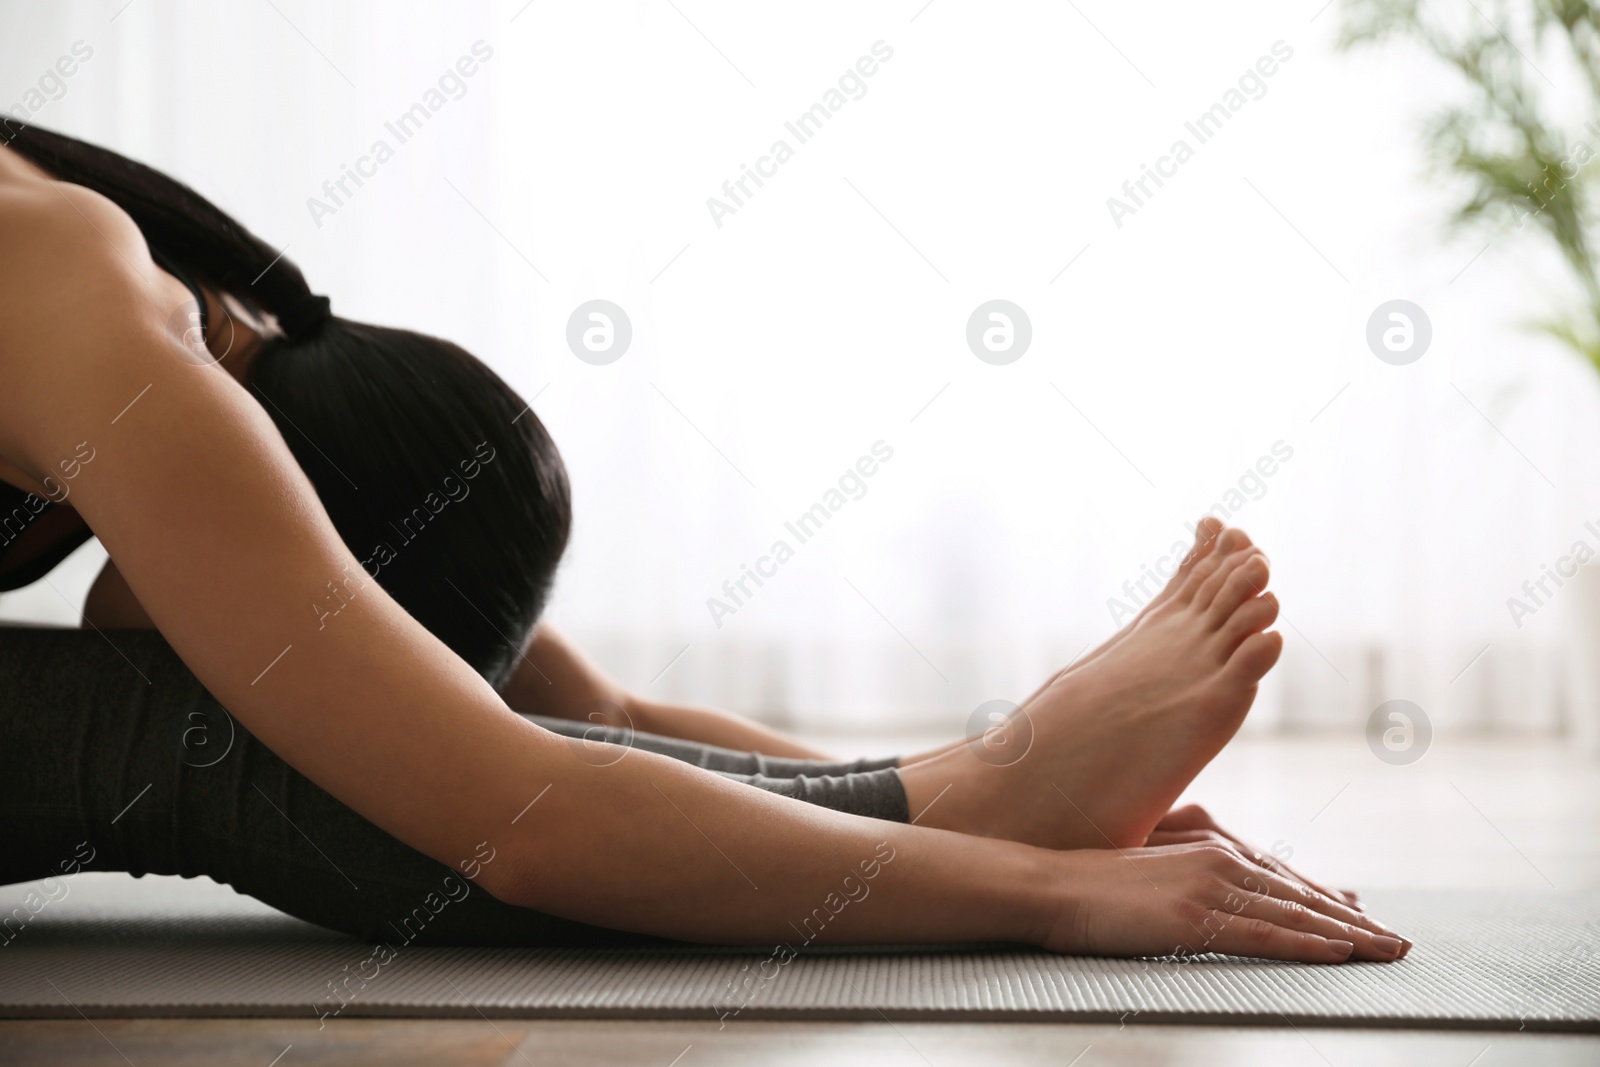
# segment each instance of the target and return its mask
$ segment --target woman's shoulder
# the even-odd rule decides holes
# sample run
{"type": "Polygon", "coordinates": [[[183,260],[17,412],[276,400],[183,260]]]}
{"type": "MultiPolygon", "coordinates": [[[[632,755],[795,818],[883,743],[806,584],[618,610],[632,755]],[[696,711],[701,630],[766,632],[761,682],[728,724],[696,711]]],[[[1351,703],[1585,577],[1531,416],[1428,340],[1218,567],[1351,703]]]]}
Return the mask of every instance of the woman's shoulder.
{"type": "Polygon", "coordinates": [[[26,452],[26,441],[38,433],[45,392],[67,391],[87,402],[105,380],[106,359],[125,359],[150,315],[162,276],[151,260],[144,238],[130,217],[104,196],[82,187],[54,181],[30,181],[0,175],[0,292],[5,293],[6,313],[0,316],[0,454],[17,463],[26,452]]]}
{"type": "Polygon", "coordinates": [[[0,376],[18,365],[59,352],[71,337],[97,331],[133,310],[149,293],[156,270],[143,237],[134,221],[107,197],[81,186],[48,180],[34,180],[0,172],[0,292],[7,293],[7,314],[0,317],[0,376]]]}
{"type": "Polygon", "coordinates": [[[0,267],[8,293],[38,297],[50,293],[67,272],[88,272],[83,281],[102,281],[122,275],[140,276],[147,273],[151,264],[146,244],[136,224],[121,208],[98,192],[74,184],[49,180],[36,180],[0,173],[0,267]]]}

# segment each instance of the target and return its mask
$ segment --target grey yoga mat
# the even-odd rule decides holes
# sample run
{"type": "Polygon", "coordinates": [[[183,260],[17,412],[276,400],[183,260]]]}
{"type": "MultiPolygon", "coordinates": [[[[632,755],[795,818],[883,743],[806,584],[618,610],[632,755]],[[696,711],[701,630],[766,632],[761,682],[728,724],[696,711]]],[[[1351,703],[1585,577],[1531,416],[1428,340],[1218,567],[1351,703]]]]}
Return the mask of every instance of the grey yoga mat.
{"type": "Polygon", "coordinates": [[[461,949],[366,945],[296,920],[210,881],[86,873],[56,882],[0,887],[0,1017],[157,1016],[629,1018],[1056,1021],[1379,1026],[1600,1032],[1600,893],[1557,895],[1373,893],[1370,907],[1418,943],[1400,964],[1295,965],[1210,956],[1184,962],[1059,956],[1005,946],[849,950],[794,946],[796,953],[759,948],[461,949]]]}

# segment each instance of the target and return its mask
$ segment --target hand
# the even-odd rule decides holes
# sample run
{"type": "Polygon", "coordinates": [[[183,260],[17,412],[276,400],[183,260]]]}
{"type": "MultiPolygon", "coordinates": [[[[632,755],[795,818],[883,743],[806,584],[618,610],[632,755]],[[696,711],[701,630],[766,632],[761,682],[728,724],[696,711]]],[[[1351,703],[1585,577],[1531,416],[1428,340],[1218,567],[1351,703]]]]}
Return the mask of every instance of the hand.
{"type": "Polygon", "coordinates": [[[1122,850],[1081,850],[1059,854],[1067,867],[1069,901],[1043,939],[1044,947],[1056,952],[1118,956],[1187,956],[1210,952],[1304,962],[1335,963],[1351,960],[1392,961],[1404,956],[1412,944],[1375,920],[1303,884],[1244,858],[1237,850],[1211,841],[1122,850]]]}
{"type": "Polygon", "coordinates": [[[1216,843],[1232,847],[1245,858],[1265,868],[1300,882],[1322,894],[1358,911],[1364,910],[1355,891],[1326,888],[1301,875],[1273,856],[1261,853],[1219,826],[1206,810],[1196,803],[1172,810],[1158,822],[1146,842],[1147,847],[1186,843],[1216,843]]]}

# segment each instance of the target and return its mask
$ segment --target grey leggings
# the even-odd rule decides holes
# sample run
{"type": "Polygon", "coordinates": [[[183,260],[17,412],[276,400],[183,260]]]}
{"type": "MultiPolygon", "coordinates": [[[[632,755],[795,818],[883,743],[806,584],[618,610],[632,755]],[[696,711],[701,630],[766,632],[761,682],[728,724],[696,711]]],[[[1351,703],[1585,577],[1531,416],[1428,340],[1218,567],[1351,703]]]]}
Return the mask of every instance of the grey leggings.
{"type": "MultiPolygon", "coordinates": [[[[0,884],[28,881],[79,869],[212,877],[291,915],[372,942],[444,945],[573,945],[653,941],[504,904],[453,871],[378,829],[288,766],[227,714],[154,631],[95,631],[0,628],[0,877],[0,884]]],[[[774,759],[650,735],[609,732],[604,737],[695,764],[761,789],[839,810],[903,822],[909,819],[904,791],[893,759],[842,763],[774,759]]],[[[588,723],[534,717],[537,724],[568,736],[597,762],[622,753],[588,723]]]]}

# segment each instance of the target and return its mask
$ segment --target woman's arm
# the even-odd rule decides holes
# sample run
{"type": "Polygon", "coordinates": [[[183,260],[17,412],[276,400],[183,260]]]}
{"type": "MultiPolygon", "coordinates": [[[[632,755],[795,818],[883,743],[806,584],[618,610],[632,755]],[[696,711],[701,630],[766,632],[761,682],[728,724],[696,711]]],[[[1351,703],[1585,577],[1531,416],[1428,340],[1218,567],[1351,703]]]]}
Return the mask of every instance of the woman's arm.
{"type": "Polygon", "coordinates": [[[635,696],[607,676],[552,627],[541,623],[510,680],[499,691],[510,708],[521,713],[584,721],[777,757],[831,759],[829,755],[750,720],[715,710],[649,701],[635,696]]]}
{"type": "Polygon", "coordinates": [[[29,204],[0,206],[5,248],[0,284],[15,312],[0,323],[0,451],[33,479],[55,478],[105,545],[140,605],[204,685],[256,736],[314,782],[390,833],[453,868],[488,840],[499,858],[480,875],[485,888],[503,899],[576,919],[667,936],[726,942],[781,938],[883,842],[900,856],[894,867],[898,906],[855,938],[1036,937],[1049,919],[1035,850],[863,820],[773,797],[672,760],[637,751],[612,767],[594,768],[571,745],[515,716],[485,682],[369,580],[339,538],[270,419],[229,376],[197,363],[166,335],[159,275],[128,218],[91,194],[56,185],[29,204]],[[334,618],[320,610],[331,582],[354,599],[334,618]],[[66,471],[72,457],[90,450],[95,458],[66,471]]]}
{"type": "MultiPolygon", "coordinates": [[[[527,714],[589,722],[773,756],[809,759],[830,759],[829,755],[748,720],[721,711],[642,700],[609,678],[551,626],[540,624],[509,680],[500,688],[500,695],[512,710],[527,714]]],[[[111,559],[107,561],[92,586],[84,604],[84,623],[102,629],[152,628],[153,624],[111,559]]]]}
{"type": "MultiPolygon", "coordinates": [[[[819,893],[881,840],[872,824],[781,803],[671,761],[637,753],[613,768],[592,768],[562,740],[521,721],[476,674],[389,599],[344,547],[270,420],[230,378],[191,359],[165,335],[159,276],[126,218],[92,196],[57,185],[28,209],[3,211],[5,291],[17,309],[0,328],[0,450],[31,478],[64,480],[71,501],[101,538],[140,605],[204,685],[270,748],[359,813],[430,856],[455,867],[487,839],[500,859],[483,870],[484,886],[499,896],[577,918],[671,936],[764,939],[778,934],[785,914],[809,910],[787,887],[798,882],[819,893]],[[354,599],[334,618],[319,610],[331,582],[354,599]],[[62,464],[91,451],[94,458],[67,471],[62,464]],[[752,890],[746,876],[768,881],[765,893],[752,890]]],[[[974,884],[968,904],[998,904],[995,894],[974,884]]]]}
{"type": "MultiPolygon", "coordinates": [[[[54,183],[39,196],[0,188],[0,288],[13,311],[0,319],[0,454],[34,479],[65,479],[74,504],[105,545],[142,607],[203,685],[269,748],[343,803],[414,848],[452,867],[466,866],[486,842],[497,857],[477,875],[483,888],[504,901],[591,923],[690,940],[768,944],[793,938],[809,917],[822,917],[831,941],[1011,940],[1112,951],[1165,948],[1216,896],[1225,852],[1191,845],[1151,851],[1179,878],[1141,898],[1103,899],[1123,857],[1086,857],[861,818],[789,801],[645,751],[597,768],[575,746],[513,714],[481,678],[362,574],[271,421],[230,377],[195,361],[164,332],[171,300],[132,222],[100,197],[54,183]],[[870,896],[834,911],[876,858],[881,865],[870,896]],[[334,582],[350,601],[334,618],[318,607],[334,582]],[[70,467],[85,445],[95,458],[70,467]]],[[[1332,961],[1348,955],[1328,936],[1351,930],[1317,901],[1315,921],[1246,917],[1227,937],[1259,954],[1332,961]]]]}

